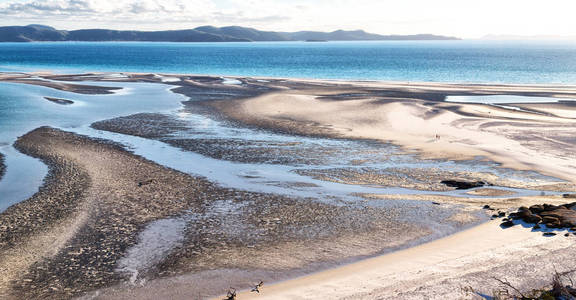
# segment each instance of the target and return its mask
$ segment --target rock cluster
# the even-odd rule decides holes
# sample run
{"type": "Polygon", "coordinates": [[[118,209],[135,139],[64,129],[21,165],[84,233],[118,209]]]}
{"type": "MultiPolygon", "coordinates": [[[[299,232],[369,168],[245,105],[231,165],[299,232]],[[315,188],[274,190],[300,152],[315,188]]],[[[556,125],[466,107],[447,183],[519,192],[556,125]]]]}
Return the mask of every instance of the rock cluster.
{"type": "Polygon", "coordinates": [[[504,219],[503,227],[508,227],[513,220],[521,220],[530,224],[535,224],[536,229],[540,228],[540,224],[546,225],[549,228],[569,228],[576,231],[576,207],[576,202],[565,204],[556,206],[556,205],[545,204],[541,205],[533,205],[529,207],[520,207],[517,212],[512,213],[509,215],[509,219],[504,219]]]}

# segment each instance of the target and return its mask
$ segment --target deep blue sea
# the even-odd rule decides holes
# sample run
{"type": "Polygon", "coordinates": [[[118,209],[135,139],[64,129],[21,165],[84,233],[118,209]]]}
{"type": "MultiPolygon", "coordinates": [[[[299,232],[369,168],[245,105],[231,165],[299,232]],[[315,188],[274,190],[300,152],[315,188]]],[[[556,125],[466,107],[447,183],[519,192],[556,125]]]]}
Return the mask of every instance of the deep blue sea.
{"type": "Polygon", "coordinates": [[[576,84],[576,42],[496,41],[408,41],[307,43],[303,42],[249,43],[132,43],[28,43],[24,44],[8,43],[0,44],[0,71],[55,71],[61,73],[99,71],[113,71],[185,73],[220,75],[258,76],[334,79],[469,82],[528,83],[553,83],[576,84]]]}

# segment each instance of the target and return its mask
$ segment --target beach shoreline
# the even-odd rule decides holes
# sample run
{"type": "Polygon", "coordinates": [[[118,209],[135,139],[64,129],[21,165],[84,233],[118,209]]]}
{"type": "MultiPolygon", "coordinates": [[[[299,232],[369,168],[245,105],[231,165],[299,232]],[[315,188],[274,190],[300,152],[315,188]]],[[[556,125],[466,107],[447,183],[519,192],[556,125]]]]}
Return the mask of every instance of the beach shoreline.
{"type": "MultiPolygon", "coordinates": [[[[223,188],[203,178],[175,171],[131,153],[121,145],[46,127],[30,131],[15,144],[23,152],[47,162],[51,171],[44,187],[32,199],[16,204],[0,215],[0,226],[8,224],[2,248],[30,253],[24,258],[0,255],[0,271],[4,274],[0,289],[9,297],[66,297],[81,296],[118,299],[166,297],[183,298],[198,294],[200,298],[221,295],[230,284],[243,290],[260,277],[268,278],[262,297],[351,298],[430,296],[438,294],[437,286],[425,284],[426,272],[439,271],[434,282],[450,281],[440,288],[445,292],[463,283],[460,276],[473,286],[487,284],[488,275],[506,275],[495,271],[496,265],[515,259],[510,269],[523,260],[535,258],[530,251],[544,247],[552,257],[544,263],[560,262],[571,238],[556,237],[551,240],[520,226],[504,230],[492,221],[435,241],[314,274],[314,271],[401,248],[432,234],[423,224],[398,221],[407,210],[330,204],[303,199],[223,188]],[[149,251],[141,242],[156,231],[155,226],[165,226],[176,233],[170,249],[158,248],[160,259],[152,255],[149,262],[130,259],[130,251],[149,251]],[[247,228],[234,231],[225,224],[230,215],[247,228]],[[403,284],[404,292],[389,288],[380,282],[403,284]],[[496,253],[490,260],[474,250],[496,253]],[[71,265],[78,258],[94,262],[71,265]],[[267,284],[301,275],[305,276],[271,285],[267,284]],[[37,250],[50,244],[50,253],[37,250]],[[414,265],[421,261],[430,271],[414,265]],[[410,277],[400,278],[403,271],[409,271],[410,277]],[[369,283],[358,291],[360,281],[369,283]],[[485,268],[467,268],[471,263],[485,268]],[[401,265],[411,265],[410,270],[402,270],[401,265]],[[56,282],[50,276],[63,274],[56,282]],[[478,274],[478,282],[467,275],[478,274]],[[68,193],[58,199],[57,193],[68,193]],[[446,256],[433,252],[446,251],[446,256]]],[[[341,82],[317,80],[234,78],[237,82],[225,83],[223,77],[124,73],[120,76],[108,74],[61,75],[35,74],[41,80],[30,80],[27,74],[0,76],[0,81],[34,84],[74,93],[106,94],[118,89],[69,82],[144,82],[162,84],[189,98],[179,112],[204,115],[241,128],[253,128],[298,137],[306,136],[399,145],[402,151],[430,161],[462,161],[480,165],[493,160],[503,169],[538,172],[555,178],[511,181],[507,178],[478,172],[450,172],[420,168],[387,170],[385,174],[366,168],[359,172],[356,167],[301,170],[299,174],[321,181],[357,186],[377,185],[421,189],[422,194],[357,194],[363,201],[389,203],[407,199],[445,213],[436,215],[461,230],[494,213],[532,204],[566,202],[559,193],[576,191],[576,165],[565,158],[573,155],[561,146],[574,145],[568,134],[576,128],[576,108],[569,103],[492,105],[443,101],[450,95],[496,95],[504,93],[525,96],[576,97],[575,86],[497,85],[385,82],[341,82]],[[442,193],[453,190],[440,182],[446,179],[490,183],[485,187],[460,196],[426,195],[426,191],[442,193]],[[516,196],[515,190],[542,191],[540,195],[516,196]],[[482,212],[481,207],[486,204],[497,210],[482,212]],[[543,134],[543,130],[554,130],[554,134],[543,134]]],[[[177,138],[191,130],[184,120],[151,112],[95,122],[92,128],[159,141],[180,149],[238,163],[269,163],[275,155],[285,158],[272,164],[309,164],[286,149],[291,143],[269,143],[270,152],[251,144],[230,140],[181,140],[177,138]],[[253,156],[241,156],[240,147],[253,156]]],[[[536,284],[552,268],[543,268],[529,280],[536,284]]]]}
{"type": "MultiPolygon", "coordinates": [[[[2,276],[1,294],[8,299],[36,297],[67,298],[118,285],[120,292],[115,289],[108,291],[116,298],[129,291],[128,298],[139,292],[128,280],[132,275],[137,280],[164,278],[186,273],[202,274],[214,268],[228,270],[229,277],[211,282],[213,290],[207,291],[202,284],[186,290],[185,294],[217,295],[225,290],[231,278],[247,287],[254,278],[264,275],[285,280],[286,275],[308,273],[306,265],[324,268],[358,256],[370,256],[383,249],[397,247],[420,238],[425,229],[396,221],[392,210],[332,206],[301,199],[293,199],[221,188],[201,178],[197,178],[168,169],[129,153],[117,144],[85,137],[46,127],[34,130],[18,140],[17,147],[23,152],[48,162],[51,167],[50,175],[41,191],[32,198],[11,207],[0,215],[1,223],[9,229],[2,235],[4,254],[0,258],[2,276]],[[148,265],[145,260],[130,261],[140,273],[119,272],[118,267],[129,254],[129,249],[137,247],[148,227],[161,219],[170,223],[185,220],[188,228],[201,231],[187,233],[167,252],[158,257],[150,255],[153,265],[148,265]],[[218,213],[222,205],[245,211],[238,221],[247,222],[248,228],[223,234],[224,222],[230,215],[218,213]],[[234,277],[234,269],[255,270],[244,274],[249,277],[234,277]],[[264,230],[261,238],[252,236],[252,230],[264,230]],[[299,257],[286,261],[289,253],[300,253],[299,257]],[[251,205],[267,209],[248,210],[251,205]],[[300,228],[308,228],[309,232],[299,233],[300,228]],[[257,262],[251,261],[253,257],[261,257],[257,262]],[[23,256],[9,253],[28,253],[23,256]],[[208,229],[204,222],[212,223],[208,229]]],[[[104,290],[96,294],[106,299],[104,290]]],[[[153,251],[146,247],[142,251],[153,251]]]]}
{"type": "Polygon", "coordinates": [[[414,247],[329,270],[261,287],[260,295],[246,290],[238,294],[238,299],[313,299],[320,298],[343,299],[366,299],[383,298],[422,299],[450,298],[455,299],[481,299],[492,294],[499,287],[503,289],[508,287],[499,285],[498,279],[506,280],[522,291],[530,290],[536,287],[548,287],[554,272],[573,271],[571,246],[574,238],[555,237],[553,242],[549,238],[537,234],[522,226],[517,226],[504,230],[494,220],[446,237],[414,247]],[[547,254],[543,257],[540,253],[544,248],[547,254]]]}

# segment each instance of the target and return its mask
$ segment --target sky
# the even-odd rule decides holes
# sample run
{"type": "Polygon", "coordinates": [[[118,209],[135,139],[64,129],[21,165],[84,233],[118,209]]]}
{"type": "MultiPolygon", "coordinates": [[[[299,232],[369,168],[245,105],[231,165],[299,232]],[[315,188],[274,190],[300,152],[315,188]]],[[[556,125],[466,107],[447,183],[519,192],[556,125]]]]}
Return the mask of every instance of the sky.
{"type": "Polygon", "coordinates": [[[48,25],[61,29],[102,28],[119,29],[156,30],[193,28],[204,25],[224,26],[233,25],[252,27],[263,30],[286,31],[308,30],[331,31],[339,29],[350,30],[362,29],[372,33],[387,34],[409,34],[428,33],[468,38],[478,38],[488,35],[527,35],[576,36],[576,0],[427,0],[0,0],[0,26],[36,24],[48,25]]]}

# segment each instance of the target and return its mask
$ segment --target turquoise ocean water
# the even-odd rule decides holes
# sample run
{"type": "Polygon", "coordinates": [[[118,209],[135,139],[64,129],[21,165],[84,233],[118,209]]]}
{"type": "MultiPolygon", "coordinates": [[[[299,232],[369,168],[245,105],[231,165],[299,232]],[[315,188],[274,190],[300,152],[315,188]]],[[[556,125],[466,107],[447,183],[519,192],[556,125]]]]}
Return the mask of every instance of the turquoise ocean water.
{"type": "Polygon", "coordinates": [[[310,43],[300,42],[252,43],[29,43],[25,44],[7,43],[0,44],[0,71],[31,71],[46,70],[64,73],[86,71],[191,73],[198,74],[250,76],[265,76],[334,79],[473,82],[524,83],[553,83],[576,84],[576,42],[521,42],[471,41],[411,41],[310,43]]]}

